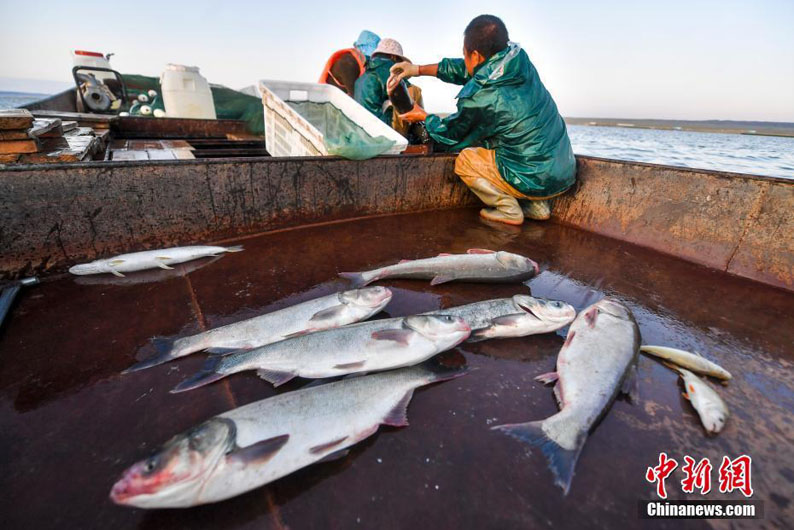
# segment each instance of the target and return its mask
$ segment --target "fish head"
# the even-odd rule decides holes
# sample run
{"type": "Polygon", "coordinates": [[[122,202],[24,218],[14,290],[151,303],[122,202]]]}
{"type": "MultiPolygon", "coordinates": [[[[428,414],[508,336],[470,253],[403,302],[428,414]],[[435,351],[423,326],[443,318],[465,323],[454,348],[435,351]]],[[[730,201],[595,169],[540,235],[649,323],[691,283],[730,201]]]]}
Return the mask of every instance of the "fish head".
{"type": "Polygon", "coordinates": [[[86,275],[104,273],[109,271],[105,260],[96,260],[91,262],[72,266],[69,270],[70,273],[76,275],[86,275]]]}
{"type": "Polygon", "coordinates": [[[407,317],[403,320],[405,326],[419,333],[434,342],[448,343],[450,348],[468,338],[471,332],[471,328],[463,318],[457,316],[443,315],[416,315],[407,317]]]}
{"type": "Polygon", "coordinates": [[[572,322],[576,316],[576,311],[574,307],[564,302],[556,300],[549,300],[542,298],[537,298],[526,295],[516,295],[512,297],[515,304],[527,313],[530,318],[561,327],[572,322]]]}
{"type": "Polygon", "coordinates": [[[388,304],[392,297],[392,293],[389,288],[379,286],[344,291],[339,295],[341,302],[347,305],[360,307],[365,309],[379,311],[388,304]]]}
{"type": "Polygon", "coordinates": [[[725,410],[717,404],[711,404],[706,406],[701,415],[702,424],[708,433],[716,434],[722,430],[727,420],[727,415],[725,410]]]}
{"type": "Polygon", "coordinates": [[[536,276],[539,272],[539,267],[537,263],[529,258],[516,254],[503,251],[499,251],[495,253],[496,260],[507,270],[515,271],[518,273],[527,273],[531,272],[536,276]]]}
{"type": "Polygon", "coordinates": [[[604,298],[590,307],[595,308],[600,313],[608,314],[619,319],[633,321],[634,319],[633,315],[629,308],[622,303],[612,298],[604,298]]]}
{"type": "Polygon", "coordinates": [[[156,454],[129,467],[114,485],[110,493],[111,500],[117,504],[141,507],[174,507],[190,505],[199,491],[202,485],[211,474],[221,459],[234,445],[236,437],[236,427],[231,420],[213,418],[167,441],[156,454]]]}

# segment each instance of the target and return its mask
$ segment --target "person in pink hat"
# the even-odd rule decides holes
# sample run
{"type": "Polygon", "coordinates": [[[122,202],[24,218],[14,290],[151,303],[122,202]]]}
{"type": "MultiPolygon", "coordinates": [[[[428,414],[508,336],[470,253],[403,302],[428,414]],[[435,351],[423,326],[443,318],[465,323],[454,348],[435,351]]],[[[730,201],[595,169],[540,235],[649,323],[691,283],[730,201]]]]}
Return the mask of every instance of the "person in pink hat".
{"type": "MultiPolygon", "coordinates": [[[[356,81],[354,87],[354,99],[377,117],[403,134],[410,124],[399,119],[394,112],[390,101],[387,86],[391,68],[395,63],[410,62],[404,55],[402,47],[398,41],[390,38],[382,38],[367,62],[365,72],[356,81]]],[[[417,86],[409,85],[408,89],[412,99],[420,105],[422,100],[421,91],[417,86]]]]}

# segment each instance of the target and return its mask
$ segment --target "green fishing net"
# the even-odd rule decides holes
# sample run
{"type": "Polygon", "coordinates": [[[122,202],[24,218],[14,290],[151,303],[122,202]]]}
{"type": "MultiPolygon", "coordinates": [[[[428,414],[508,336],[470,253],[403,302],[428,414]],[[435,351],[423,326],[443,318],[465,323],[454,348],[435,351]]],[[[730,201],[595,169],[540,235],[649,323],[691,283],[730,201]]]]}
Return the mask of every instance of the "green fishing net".
{"type": "Polygon", "coordinates": [[[329,103],[305,102],[288,102],[289,105],[322,133],[325,146],[329,154],[353,160],[362,160],[372,158],[385,152],[395,145],[395,141],[382,136],[373,137],[336,107],[329,103]]]}
{"type": "MultiPolygon", "coordinates": [[[[242,120],[246,122],[246,127],[250,133],[260,136],[264,135],[264,117],[261,99],[222,86],[211,86],[211,90],[217,118],[224,119],[242,120]]],[[[122,74],[127,88],[128,97],[133,100],[140,94],[145,94],[152,89],[158,92],[160,99],[162,93],[159,78],[132,74],[122,74]]]]}

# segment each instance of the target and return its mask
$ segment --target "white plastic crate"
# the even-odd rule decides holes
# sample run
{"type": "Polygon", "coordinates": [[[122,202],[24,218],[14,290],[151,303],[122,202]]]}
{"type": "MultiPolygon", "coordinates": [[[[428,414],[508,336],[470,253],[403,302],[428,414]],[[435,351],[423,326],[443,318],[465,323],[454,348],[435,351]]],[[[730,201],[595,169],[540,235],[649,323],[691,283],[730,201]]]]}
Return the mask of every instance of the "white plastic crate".
{"type": "Polygon", "coordinates": [[[373,137],[383,136],[396,143],[383,154],[398,154],[405,150],[407,143],[406,139],[376,117],[338,88],[325,84],[261,80],[259,84],[264,108],[265,134],[266,148],[270,155],[276,157],[299,156],[328,156],[322,132],[290,106],[286,102],[301,102],[330,103],[373,137]]]}

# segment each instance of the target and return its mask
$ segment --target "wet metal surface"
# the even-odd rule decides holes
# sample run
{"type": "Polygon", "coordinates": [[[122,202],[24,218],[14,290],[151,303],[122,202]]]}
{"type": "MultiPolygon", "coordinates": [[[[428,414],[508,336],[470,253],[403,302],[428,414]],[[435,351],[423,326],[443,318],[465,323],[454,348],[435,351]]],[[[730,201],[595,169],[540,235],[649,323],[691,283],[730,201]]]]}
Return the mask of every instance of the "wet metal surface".
{"type": "MultiPolygon", "coordinates": [[[[752,455],[755,498],[765,502],[765,527],[781,528],[793,525],[792,486],[794,479],[794,295],[628,244],[553,224],[528,224],[521,229],[497,229],[479,221],[473,209],[376,218],[279,232],[241,240],[246,251],[174,271],[155,271],[138,278],[61,278],[24,292],[0,335],[0,528],[582,528],[689,527],[707,527],[707,520],[645,522],[637,518],[637,500],[653,498],[653,487],[644,481],[646,467],[657,464],[660,450],[681,461],[684,455],[710,458],[716,469],[723,456],[752,455]],[[124,377],[118,372],[150,352],[147,342],[154,335],[176,336],[228,323],[347,287],[336,273],[475,247],[501,249],[525,254],[540,262],[542,274],[528,283],[533,295],[565,300],[580,309],[607,293],[626,301],[638,318],[644,342],[700,351],[735,375],[727,386],[716,388],[733,413],[722,434],[707,438],[671,371],[647,357],[640,357],[640,403],[618,400],[585,445],[569,496],[562,497],[539,450],[529,454],[523,444],[488,429],[495,424],[543,419],[557,410],[551,390],[532,379],[552,369],[563,338],[558,334],[467,344],[448,355],[462,356],[474,370],[463,378],[417,390],[409,409],[409,428],[383,428],[340,461],[318,464],[227,502],[190,509],[150,511],[114,506],[106,496],[122,470],[176,434],[217,413],[277,393],[253,374],[239,374],[207,387],[173,396],[167,391],[202,365],[203,353],[124,377]]],[[[396,291],[383,316],[398,316],[528,291],[523,285],[448,284],[432,287],[426,281],[383,281],[396,291]]],[[[666,482],[672,499],[682,498],[680,468],[666,482]]],[[[286,393],[306,383],[295,380],[277,391],[286,393]]],[[[740,498],[711,491],[709,499],[740,498]]],[[[758,528],[758,520],[737,525],[758,528]]]]}

